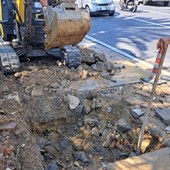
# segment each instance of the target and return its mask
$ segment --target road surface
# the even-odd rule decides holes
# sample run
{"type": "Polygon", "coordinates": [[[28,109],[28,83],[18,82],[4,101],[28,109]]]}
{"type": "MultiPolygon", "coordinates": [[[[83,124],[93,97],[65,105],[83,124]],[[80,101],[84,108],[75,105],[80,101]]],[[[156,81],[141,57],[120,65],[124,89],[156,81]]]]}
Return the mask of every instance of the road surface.
{"type": "MultiPolygon", "coordinates": [[[[144,6],[143,4],[139,5],[138,9],[136,13],[132,13],[128,11],[119,10],[118,5],[118,1],[116,1],[116,14],[112,17],[107,15],[91,17],[91,28],[87,36],[89,38],[91,38],[111,47],[116,51],[125,55],[129,55],[133,57],[147,62],[153,64],[157,55],[158,50],[156,48],[156,43],[159,37],[170,35],[170,6],[166,7],[162,6],[144,6]]],[[[169,46],[164,65],[164,69],[170,71],[170,48],[169,46]]]]}

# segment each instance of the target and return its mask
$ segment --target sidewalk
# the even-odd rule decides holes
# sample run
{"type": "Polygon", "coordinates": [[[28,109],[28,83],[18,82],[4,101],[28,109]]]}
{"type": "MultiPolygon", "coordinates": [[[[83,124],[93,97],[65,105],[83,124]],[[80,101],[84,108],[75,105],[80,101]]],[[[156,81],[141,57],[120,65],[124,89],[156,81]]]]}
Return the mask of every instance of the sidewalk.
{"type": "MultiPolygon", "coordinates": [[[[151,73],[154,65],[136,58],[134,57],[133,56],[131,60],[121,54],[118,53],[104,46],[90,40],[86,38],[84,38],[82,42],[77,45],[83,48],[86,48],[90,50],[92,50],[98,53],[104,53],[108,60],[108,61],[113,62],[119,61],[123,64],[125,63],[134,67],[141,72],[143,76],[149,76],[151,73]],[[133,59],[134,58],[134,61],[133,59]]],[[[162,70],[162,77],[166,78],[165,79],[165,81],[170,81],[170,72],[165,70],[162,70]]],[[[157,56],[156,55],[154,60],[155,60],[157,56]]]]}
{"type": "Polygon", "coordinates": [[[114,163],[110,163],[106,165],[107,169],[108,170],[170,170],[170,148],[166,147],[168,148],[165,148],[152,152],[130,158],[120,161],[118,161],[114,163]]]}

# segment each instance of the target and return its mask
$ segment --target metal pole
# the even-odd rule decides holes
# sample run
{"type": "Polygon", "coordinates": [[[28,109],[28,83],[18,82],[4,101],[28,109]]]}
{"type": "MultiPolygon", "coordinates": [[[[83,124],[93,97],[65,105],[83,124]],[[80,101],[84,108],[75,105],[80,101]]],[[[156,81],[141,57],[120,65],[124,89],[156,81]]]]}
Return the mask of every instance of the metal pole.
{"type": "MultiPolygon", "coordinates": [[[[157,85],[158,82],[160,77],[161,72],[165,57],[168,45],[167,47],[166,45],[166,48],[164,52],[162,53],[160,61],[156,75],[152,88],[151,94],[148,102],[147,110],[146,110],[144,119],[140,133],[138,141],[137,150],[137,154],[139,155],[141,151],[141,146],[144,134],[145,129],[147,124],[148,118],[151,108],[152,102],[153,102],[153,98],[154,98],[157,85]]],[[[158,55],[160,53],[160,49],[159,51],[158,55]]]]}

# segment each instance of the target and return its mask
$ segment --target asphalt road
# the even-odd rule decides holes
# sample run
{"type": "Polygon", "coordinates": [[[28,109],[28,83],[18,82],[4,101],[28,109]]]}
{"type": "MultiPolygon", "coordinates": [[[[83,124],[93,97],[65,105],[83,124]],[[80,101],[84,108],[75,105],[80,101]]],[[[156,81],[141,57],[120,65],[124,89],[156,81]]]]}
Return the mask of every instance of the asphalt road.
{"type": "MultiPolygon", "coordinates": [[[[166,7],[162,6],[145,6],[142,4],[139,5],[136,13],[132,13],[128,11],[119,10],[118,5],[118,1],[116,0],[115,5],[116,3],[116,12],[114,16],[110,16],[106,15],[91,17],[91,28],[88,34],[88,38],[89,37],[111,47],[116,51],[125,55],[129,55],[131,56],[153,64],[157,55],[158,50],[156,48],[156,43],[159,37],[170,35],[170,6],[166,7]]],[[[169,47],[164,64],[164,68],[170,70],[170,47],[169,47]]]]}

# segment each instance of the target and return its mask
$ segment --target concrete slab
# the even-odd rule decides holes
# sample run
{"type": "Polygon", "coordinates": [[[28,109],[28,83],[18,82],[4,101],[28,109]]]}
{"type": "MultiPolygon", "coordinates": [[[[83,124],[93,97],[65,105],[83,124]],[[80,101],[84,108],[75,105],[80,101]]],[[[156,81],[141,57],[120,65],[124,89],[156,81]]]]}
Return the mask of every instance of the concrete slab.
{"type": "Polygon", "coordinates": [[[148,153],[139,156],[131,157],[133,158],[128,158],[124,160],[115,162],[116,163],[110,163],[105,166],[107,166],[107,170],[170,170],[170,149],[169,147],[165,147],[167,148],[160,149],[156,151],[148,153]]]}

